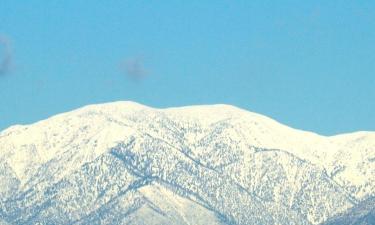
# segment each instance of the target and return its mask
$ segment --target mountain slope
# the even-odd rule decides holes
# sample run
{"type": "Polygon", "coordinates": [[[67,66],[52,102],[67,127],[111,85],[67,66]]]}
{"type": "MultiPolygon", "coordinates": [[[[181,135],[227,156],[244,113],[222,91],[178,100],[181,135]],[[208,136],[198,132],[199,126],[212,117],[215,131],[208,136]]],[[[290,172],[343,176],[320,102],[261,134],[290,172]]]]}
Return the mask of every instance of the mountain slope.
{"type": "Polygon", "coordinates": [[[105,104],[88,106],[74,111],[58,115],[31,125],[23,126],[14,126],[0,133],[0,219],[11,224],[34,224],[39,222],[49,224],[208,224],[259,224],[317,224],[343,212],[375,194],[375,140],[375,132],[363,132],[327,137],[290,128],[264,116],[225,105],[199,106],[164,109],[155,109],[130,102],[116,102],[105,104]]]}
{"type": "Polygon", "coordinates": [[[375,224],[375,198],[371,198],[364,201],[354,207],[350,209],[346,212],[338,215],[332,218],[323,225],[371,225],[375,224]]]}

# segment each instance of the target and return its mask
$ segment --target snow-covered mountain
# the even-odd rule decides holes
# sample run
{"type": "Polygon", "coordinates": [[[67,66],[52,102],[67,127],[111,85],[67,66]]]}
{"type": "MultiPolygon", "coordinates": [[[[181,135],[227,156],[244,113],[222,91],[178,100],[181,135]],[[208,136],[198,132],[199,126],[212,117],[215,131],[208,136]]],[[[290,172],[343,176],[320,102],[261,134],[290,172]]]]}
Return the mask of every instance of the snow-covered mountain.
{"type": "Polygon", "coordinates": [[[348,210],[375,196],[375,132],[361,132],[328,137],[290,128],[264,116],[226,105],[197,106],[163,109],[156,109],[130,102],[116,102],[106,104],[92,105],[70,112],[58,115],[31,125],[10,127],[0,133],[0,224],[204,224],[318,224],[342,214],[348,210]]]}
{"type": "Polygon", "coordinates": [[[338,215],[330,219],[323,224],[326,225],[371,225],[375,224],[375,198],[371,198],[361,202],[354,207],[350,209],[346,212],[338,215]]]}

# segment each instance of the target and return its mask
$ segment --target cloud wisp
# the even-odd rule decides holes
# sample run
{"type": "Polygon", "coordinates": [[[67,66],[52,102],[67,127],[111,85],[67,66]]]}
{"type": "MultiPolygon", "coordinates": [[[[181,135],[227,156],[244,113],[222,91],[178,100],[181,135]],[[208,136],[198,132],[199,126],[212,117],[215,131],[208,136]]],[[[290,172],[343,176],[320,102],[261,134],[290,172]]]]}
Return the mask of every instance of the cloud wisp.
{"type": "Polygon", "coordinates": [[[9,73],[12,66],[13,57],[11,48],[10,41],[9,39],[2,35],[0,35],[0,49],[1,47],[0,56],[0,76],[5,75],[9,73]]]}
{"type": "Polygon", "coordinates": [[[138,81],[145,78],[148,74],[148,72],[145,67],[144,64],[143,58],[139,57],[132,57],[134,58],[129,58],[124,60],[120,65],[121,70],[127,75],[130,79],[138,81]]]}

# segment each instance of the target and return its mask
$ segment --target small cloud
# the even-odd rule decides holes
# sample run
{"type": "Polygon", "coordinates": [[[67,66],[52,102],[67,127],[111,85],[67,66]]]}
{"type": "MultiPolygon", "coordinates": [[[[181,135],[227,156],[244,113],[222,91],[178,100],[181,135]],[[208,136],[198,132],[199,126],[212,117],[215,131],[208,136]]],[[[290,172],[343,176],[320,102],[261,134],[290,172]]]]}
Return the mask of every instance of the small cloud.
{"type": "Polygon", "coordinates": [[[135,58],[130,58],[126,59],[122,62],[120,66],[122,71],[130,78],[135,80],[139,80],[144,78],[148,73],[148,72],[145,68],[143,58],[141,57],[133,57],[135,58]]]}
{"type": "Polygon", "coordinates": [[[13,58],[12,53],[10,41],[9,39],[2,35],[0,35],[0,76],[9,73],[13,62],[13,58]]]}

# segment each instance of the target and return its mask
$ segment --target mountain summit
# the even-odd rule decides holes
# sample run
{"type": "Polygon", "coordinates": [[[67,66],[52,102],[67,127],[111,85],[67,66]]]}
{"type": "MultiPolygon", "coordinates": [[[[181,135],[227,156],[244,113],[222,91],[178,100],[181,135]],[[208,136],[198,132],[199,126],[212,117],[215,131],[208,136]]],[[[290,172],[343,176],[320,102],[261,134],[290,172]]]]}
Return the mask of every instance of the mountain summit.
{"type": "Polygon", "coordinates": [[[88,106],[66,113],[60,114],[31,125],[19,125],[8,128],[0,133],[0,224],[198,224],[260,224],[264,225],[279,224],[320,224],[354,209],[375,196],[375,132],[359,132],[328,137],[290,128],[264,116],[227,105],[190,106],[178,108],[156,109],[131,102],[116,102],[88,106]]]}

